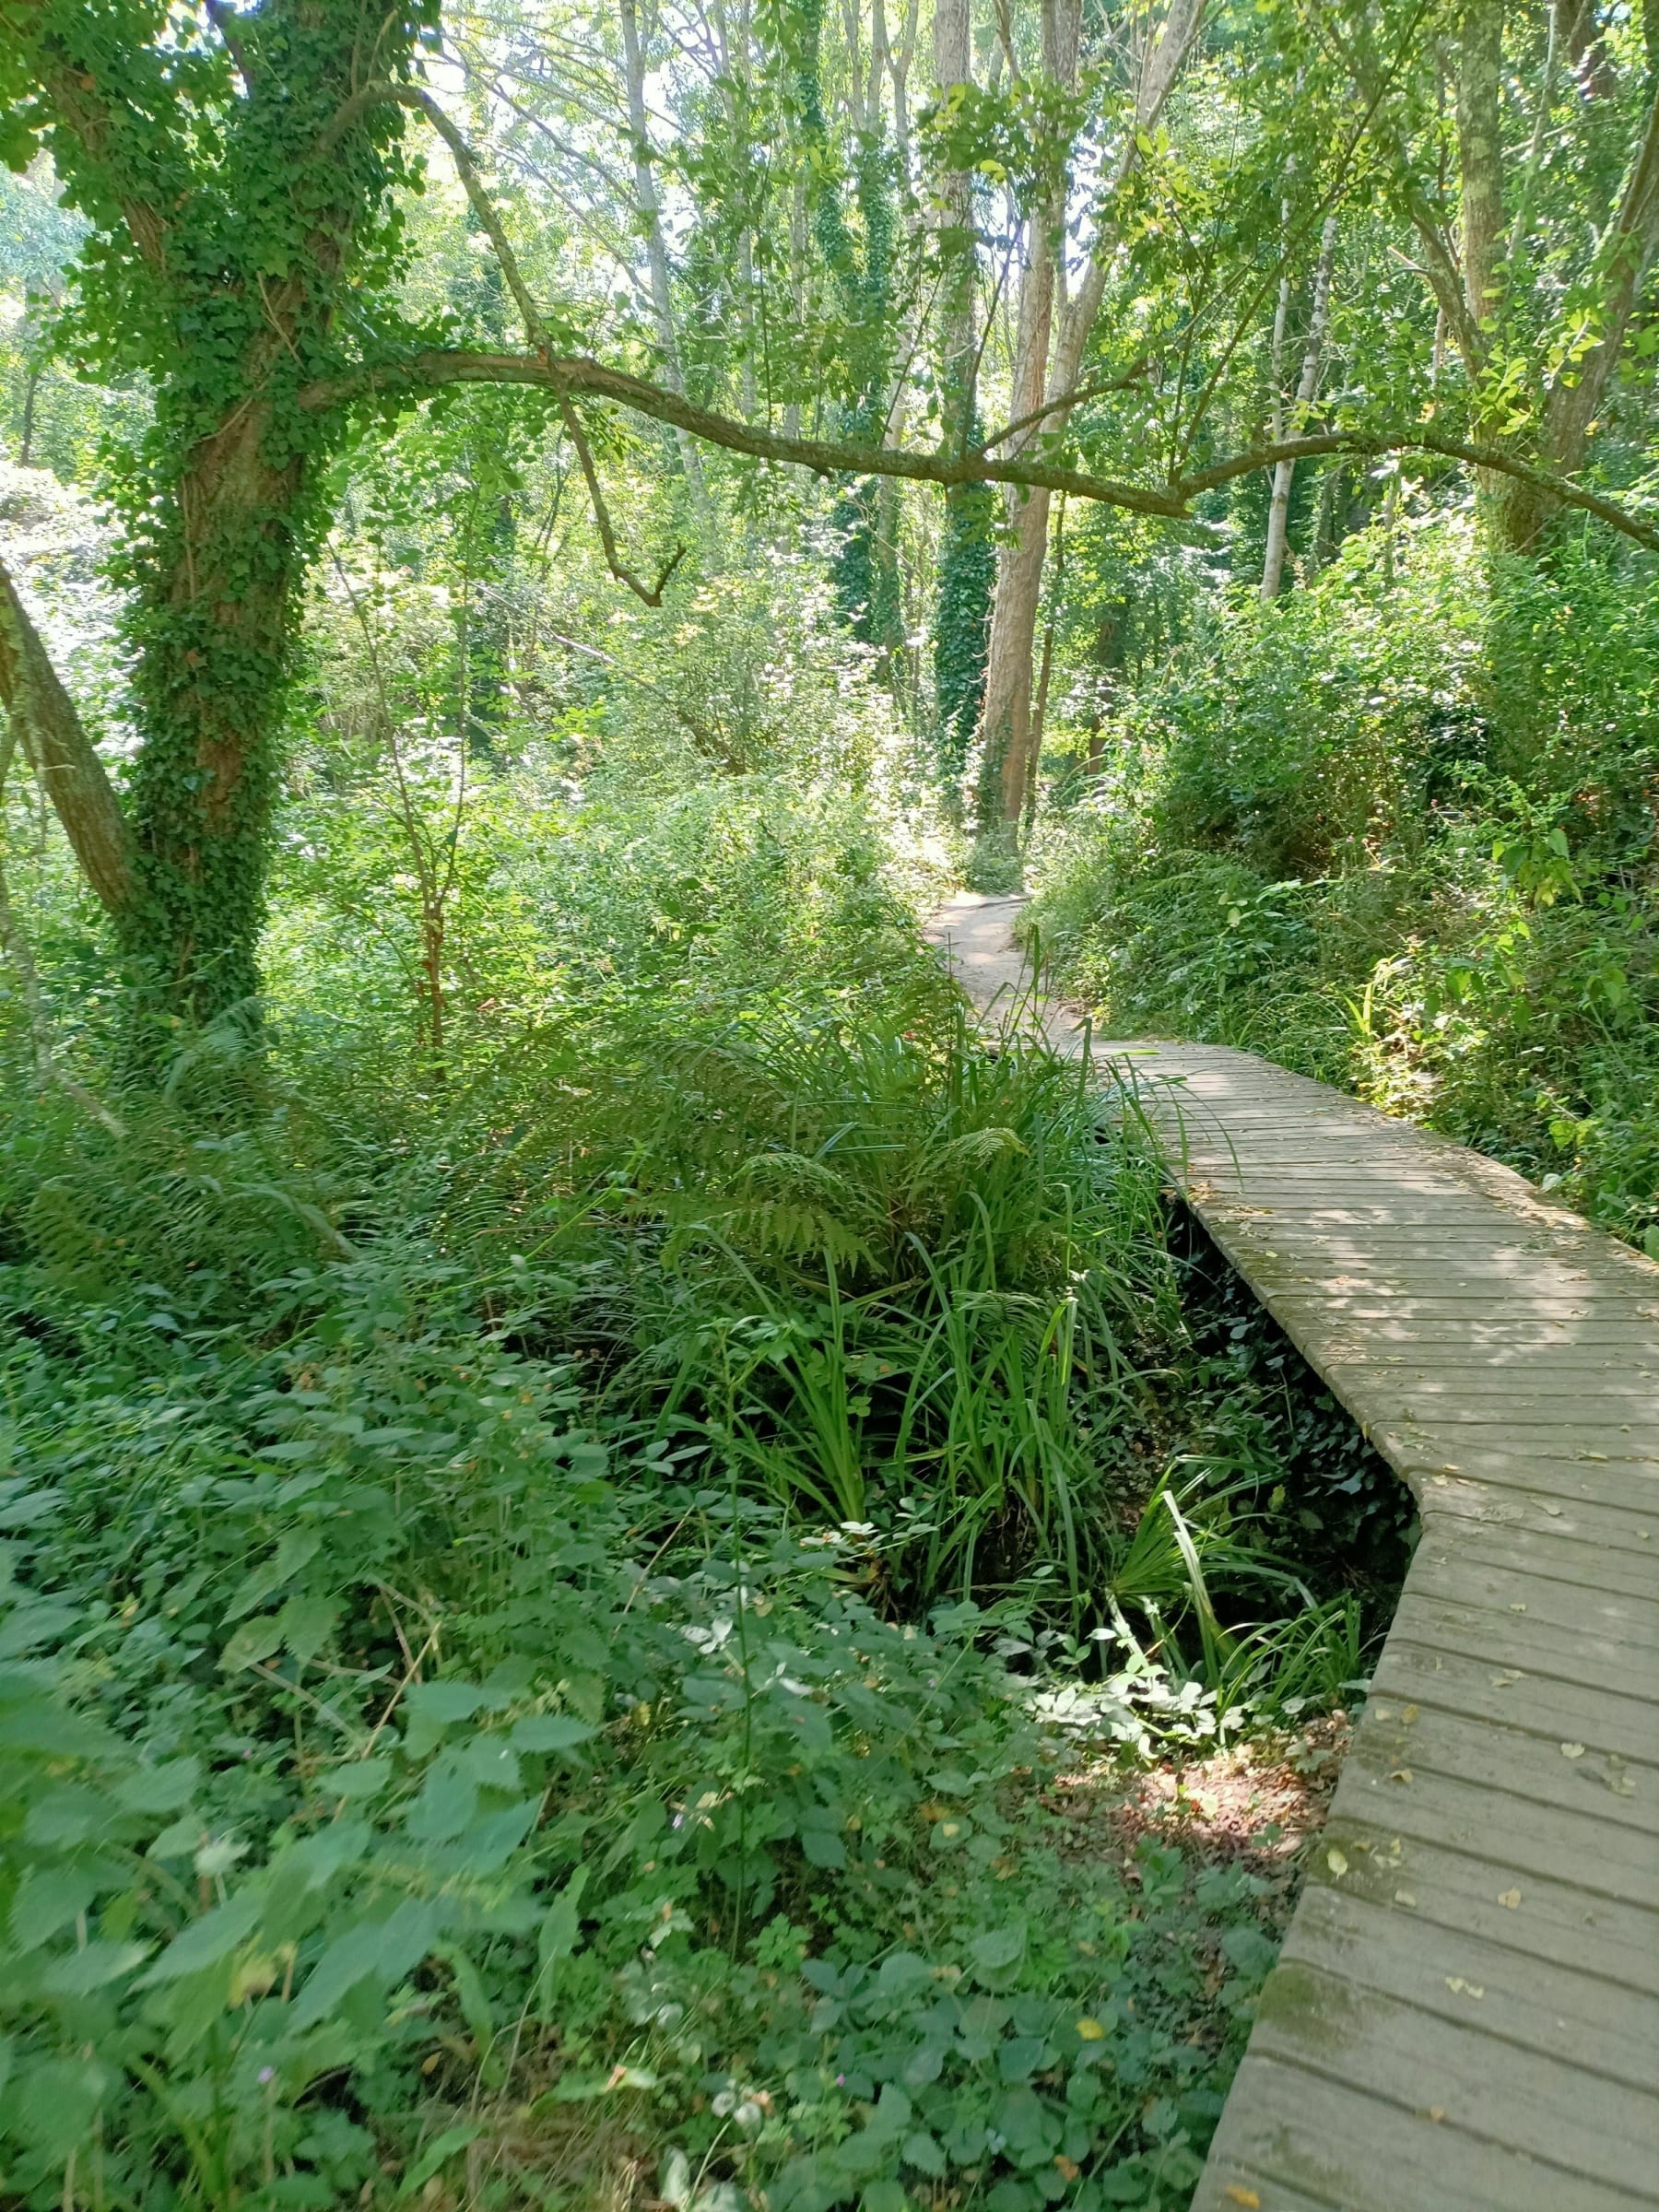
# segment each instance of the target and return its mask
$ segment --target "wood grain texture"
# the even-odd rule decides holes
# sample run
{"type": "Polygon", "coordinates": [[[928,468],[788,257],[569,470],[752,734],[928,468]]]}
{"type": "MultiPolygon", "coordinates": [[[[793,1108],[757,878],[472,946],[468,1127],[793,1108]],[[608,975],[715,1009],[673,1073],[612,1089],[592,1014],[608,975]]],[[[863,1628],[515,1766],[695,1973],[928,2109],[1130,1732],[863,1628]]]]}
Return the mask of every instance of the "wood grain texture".
{"type": "Polygon", "coordinates": [[[1076,1011],[1032,995],[1009,935],[1018,902],[962,900],[932,926],[972,996],[1100,1065],[1102,1093],[1133,1104],[1212,1239],[1418,1499],[1422,1535],[1319,1846],[1193,2204],[1201,2212],[1632,2212],[1659,2206],[1659,1269],[1549,1200],[1508,1169],[1252,1055],[1218,1047],[1096,1041],[1076,1011]]]}

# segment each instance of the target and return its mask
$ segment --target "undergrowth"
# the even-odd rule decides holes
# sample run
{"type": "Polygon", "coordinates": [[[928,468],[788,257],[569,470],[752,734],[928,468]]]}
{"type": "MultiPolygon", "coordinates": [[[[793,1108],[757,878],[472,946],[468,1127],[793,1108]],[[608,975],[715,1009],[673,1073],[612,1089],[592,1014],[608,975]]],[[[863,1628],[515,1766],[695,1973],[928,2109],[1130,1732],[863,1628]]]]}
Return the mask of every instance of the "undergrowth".
{"type": "MultiPolygon", "coordinates": [[[[1044,1047],[971,1028],[858,836],[814,861],[822,899],[792,904],[785,853],[841,832],[750,785],[670,815],[648,853],[566,853],[560,939],[539,999],[400,1040],[377,982],[345,1019],[337,973],[309,1001],[300,945],[264,1049],[235,1025],[192,1041],[159,1088],[102,1084],[102,1122],[63,1089],[11,1086],[0,1149],[0,2152],[8,2202],[75,2212],[372,2205],[823,2208],[1185,2205],[1274,1947],[1287,1881],[1153,1835],[1126,1857],[1078,1854],[1053,1785],[1082,1762],[1122,1778],[1340,1706],[1359,1693],[1377,1613],[1341,1557],[1354,1502],[1340,1446],[1307,1442],[1170,1225],[1156,1163],[1136,1125],[1044,1047]]],[[[97,1071],[94,1007],[78,1065],[97,1071]]]]}
{"type": "Polygon", "coordinates": [[[1135,1761],[1272,1712],[1349,1695],[1356,1660],[1324,1612],[1305,1617],[1314,1673],[1241,1629],[1296,1580],[1268,1558],[1216,1454],[1160,1483],[1148,1354],[1182,1335],[1150,1180],[1130,1137],[1101,1129],[1069,1069],[1028,1047],[984,1051],[949,1017],[909,1033],[772,1013],[765,1023],[587,1067],[583,1095],[564,1102],[556,1043],[532,1046],[376,1184],[314,1102],[204,1136],[154,1105],[118,1139],[37,1107],[13,1116],[6,1214],[3,1877],[6,2186],[23,2204],[303,2206],[457,2191],[469,2204],[668,2202],[788,2206],[1184,2203],[1272,1947],[1255,1877],[1151,1845],[1129,1871],[1065,1857],[1041,1789],[1087,1739],[1135,1761]],[[665,1151],[650,1104],[673,1096],[681,1144],[665,1151]]]}
{"type": "Polygon", "coordinates": [[[1441,516],[1356,535],[1311,585],[1269,606],[1241,592],[1206,617],[1194,641],[1124,709],[1108,767],[1075,807],[1050,819],[1032,916],[1057,979],[1098,1007],[1110,1034],[1170,1033],[1241,1045],[1418,1118],[1504,1159],[1633,1242],[1659,1249],[1659,936],[1654,917],[1655,606],[1649,579],[1586,541],[1564,541],[1545,566],[1489,567],[1463,519],[1441,516]]]}

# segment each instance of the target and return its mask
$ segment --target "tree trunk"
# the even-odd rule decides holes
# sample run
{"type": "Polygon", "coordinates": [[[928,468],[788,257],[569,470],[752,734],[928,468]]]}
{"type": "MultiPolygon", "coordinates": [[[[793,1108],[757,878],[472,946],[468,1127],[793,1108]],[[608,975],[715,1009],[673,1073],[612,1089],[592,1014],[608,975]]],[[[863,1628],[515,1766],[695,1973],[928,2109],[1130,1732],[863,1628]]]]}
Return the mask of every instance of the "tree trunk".
{"type": "Polygon", "coordinates": [[[1461,185],[1461,222],[1465,301],[1476,329],[1485,330],[1496,317],[1500,307],[1505,232],[1503,204],[1500,91],[1504,0],[1470,0],[1465,11],[1458,56],[1456,115],[1461,185]]]}
{"type": "Polygon", "coordinates": [[[143,741],[129,775],[129,809],[136,852],[135,895],[123,917],[127,949],[168,1016],[196,1024],[253,999],[258,991],[257,945],[264,921],[267,830],[276,780],[276,748],[294,656],[298,592],[310,547],[295,526],[307,487],[305,459],[270,455],[270,408],[244,400],[192,453],[175,487],[162,489],[157,524],[131,561],[138,589],[132,628],[140,645],[132,682],[143,741]]]}
{"type": "MultiPolygon", "coordinates": [[[[1011,494],[1006,516],[1014,537],[999,558],[980,729],[979,824],[981,834],[1018,823],[1021,813],[1031,725],[1032,663],[1047,535],[1049,496],[1043,489],[1011,494]]],[[[1064,169],[1048,198],[1030,218],[1018,307],[1009,409],[1013,423],[1034,415],[1045,397],[1059,256],[1063,250],[1068,173],[1064,169]]],[[[1042,60],[1045,75],[1069,93],[1075,87],[1080,34],[1081,0],[1042,0],[1042,60]]],[[[1006,441],[1010,453],[1018,454],[1042,434],[1047,425],[1037,420],[1006,441]]]]}
{"type": "MultiPolygon", "coordinates": [[[[954,795],[982,711],[995,557],[993,542],[994,504],[986,487],[959,485],[947,491],[938,554],[934,629],[935,701],[940,763],[954,795]]],[[[962,450],[972,441],[977,423],[975,300],[977,255],[970,176],[961,170],[947,170],[936,177],[940,288],[942,440],[950,450],[962,450]]],[[[941,103],[972,81],[969,0],[936,0],[934,20],[935,86],[941,103]]]]}
{"type": "MultiPolygon", "coordinates": [[[[1599,340],[1592,349],[1554,381],[1545,399],[1540,457],[1546,466],[1567,476],[1583,466],[1592,427],[1608,399],[1644,281],[1659,251],[1659,95],[1657,91],[1649,106],[1618,206],[1599,243],[1602,292],[1598,304],[1599,340]]],[[[1507,478],[1494,501],[1502,542],[1510,551],[1535,551],[1556,508],[1546,493],[1507,478]]]]}
{"type": "MultiPolygon", "coordinates": [[[[39,744],[42,780],[89,879],[110,907],[142,1002],[168,1033],[247,1003],[255,994],[276,754],[296,644],[299,586],[324,519],[317,490],[344,416],[318,419],[299,398],[306,379],[338,360],[333,328],[360,255],[385,248],[405,107],[421,98],[404,75],[418,33],[414,18],[388,19],[374,54],[385,78],[364,84],[360,22],[352,10],[223,10],[231,63],[242,83],[216,133],[190,133],[184,99],[170,116],[168,79],[147,80],[156,111],[112,130],[103,88],[109,43],[89,10],[68,10],[43,39],[24,17],[56,120],[53,151],[61,175],[120,210],[126,241],[112,244],[119,300],[139,323],[134,349],[156,385],[155,418],[138,466],[122,490],[124,529],[116,571],[127,595],[123,631],[134,659],[129,699],[141,742],[127,775],[124,818],[65,697],[31,669],[31,637],[8,598],[5,625],[13,693],[23,688],[25,741],[39,744]]],[[[82,276],[97,300],[101,263],[82,276]]]]}
{"type": "MultiPolygon", "coordinates": [[[[1291,421],[1291,429],[1299,434],[1318,389],[1321,358],[1329,312],[1331,284],[1337,228],[1335,216],[1326,217],[1315,276],[1310,319],[1291,421]]],[[[1261,597],[1271,601],[1279,592],[1288,546],[1288,516],[1295,464],[1288,459],[1279,461],[1274,468],[1261,597]]]]}
{"type": "MultiPolygon", "coordinates": [[[[1104,202],[1099,235],[1077,296],[1063,305],[1052,367],[1047,357],[1067,193],[1064,179],[1050,206],[1041,246],[1033,236],[1022,288],[1010,419],[1015,422],[1048,403],[1043,418],[1005,443],[1017,454],[1037,438],[1059,436],[1069,419],[1084,352],[1100,311],[1116,237],[1111,206],[1140,159],[1202,22],[1206,0],[1171,0],[1157,38],[1145,53],[1135,102],[1135,120],[1104,202]]],[[[1033,770],[1031,700],[1035,636],[1047,542],[1049,495],[1035,490],[1011,497],[1009,517],[1015,538],[1000,559],[981,728],[980,833],[1018,825],[1033,770]]],[[[1044,9],[1044,63],[1049,74],[1068,88],[1075,83],[1080,26],[1079,0],[1049,0],[1044,9]]]]}
{"type": "MultiPolygon", "coordinates": [[[[669,389],[683,397],[685,389],[674,317],[670,276],[644,98],[644,69],[635,0],[618,0],[637,211],[645,243],[653,309],[663,361],[663,377],[669,389]]],[[[706,489],[696,443],[688,433],[678,432],[677,441],[682,466],[700,513],[706,507],[706,489]]]]}
{"type": "Polygon", "coordinates": [[[109,777],[4,565],[0,563],[0,700],[37,781],[56,813],[90,888],[112,916],[121,916],[133,900],[133,857],[128,829],[109,777]]]}

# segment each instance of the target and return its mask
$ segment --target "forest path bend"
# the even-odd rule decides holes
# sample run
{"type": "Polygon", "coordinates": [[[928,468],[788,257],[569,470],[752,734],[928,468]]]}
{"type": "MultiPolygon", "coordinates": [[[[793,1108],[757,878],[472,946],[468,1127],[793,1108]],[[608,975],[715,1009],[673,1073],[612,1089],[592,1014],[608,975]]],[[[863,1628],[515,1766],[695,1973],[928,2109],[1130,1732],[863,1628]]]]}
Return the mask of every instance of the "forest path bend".
{"type": "MultiPolygon", "coordinates": [[[[1659,2206],[1659,1270],[1497,1163],[1249,1053],[1213,1046],[1088,1041],[1109,1079],[1133,1078],[1177,1180],[1213,1240],[1418,1497],[1423,1531],[1321,1840],[1193,2203],[1201,2212],[1623,2212],[1659,2206]]],[[[1009,936],[1018,900],[966,897],[940,911],[927,930],[982,1006],[1022,987],[1021,959],[1009,936]]],[[[1034,999],[1021,1018],[1067,1051],[1086,1049],[1077,1010],[1034,999]]]]}

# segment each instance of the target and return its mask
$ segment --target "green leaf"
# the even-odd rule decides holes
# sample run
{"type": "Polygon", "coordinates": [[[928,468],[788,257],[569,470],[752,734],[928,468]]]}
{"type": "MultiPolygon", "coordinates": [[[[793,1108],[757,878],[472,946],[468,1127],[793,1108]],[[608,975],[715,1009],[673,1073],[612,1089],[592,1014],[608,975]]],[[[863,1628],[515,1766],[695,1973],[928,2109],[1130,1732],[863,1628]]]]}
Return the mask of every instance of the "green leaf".
{"type": "Polygon", "coordinates": [[[337,1601],[321,1596],[302,1594],[288,1598],[276,1618],[283,1644],[295,1659],[304,1663],[314,1656],[330,1636],[340,1609],[337,1601]]]}
{"type": "Polygon", "coordinates": [[[243,1624],[233,1632],[220,1654],[218,1665],[222,1671],[232,1672],[262,1663],[278,1650],[283,1640],[279,1616],[265,1616],[243,1624]]]}
{"type": "Polygon", "coordinates": [[[438,1909],[429,1900],[407,1899],[382,1920],[360,1923],[335,1939],[323,1954],[296,1999],[290,2023],[295,2032],[304,2031],[328,2016],[349,1992],[369,1979],[389,1987],[403,1979],[429,1952],[441,1924],[438,1909]]]}
{"type": "Polygon", "coordinates": [[[430,2143],[406,2173],[395,2194],[399,2199],[412,2195],[435,2175],[450,2159],[465,2148],[485,2132],[484,2123],[467,2123],[446,2129],[430,2143]]]}
{"type": "Polygon", "coordinates": [[[569,1715],[553,1713],[529,1716],[516,1723],[506,1739],[514,1751],[535,1754],[558,1753],[570,1750],[592,1738],[597,1732],[594,1727],[569,1715]]]}
{"type": "Polygon", "coordinates": [[[176,1936],[143,1977],[146,1986],[192,1974],[233,1952],[251,1933],[259,1920],[262,1900],[256,1890],[246,1887],[237,1891],[229,1900],[187,1925],[176,1936]]]}
{"type": "Polygon", "coordinates": [[[589,1867],[578,1866],[547,1911],[538,1934],[536,1990],[544,2018],[559,1979],[558,1967],[575,1951],[580,1940],[580,1901],[589,1878],[589,1867]]]}
{"type": "Polygon", "coordinates": [[[29,1870],[20,1885],[14,1899],[10,1919],[12,1938],[19,1951],[27,1952],[47,1942],[86,1910],[99,1892],[95,1877],[79,1866],[61,1865],[29,1870]]]}
{"type": "Polygon", "coordinates": [[[300,1570],[315,1556],[322,1544],[321,1533],[313,1529],[290,1530],[280,1538],[275,1555],[250,1573],[240,1586],[224,1617],[229,1622],[240,1619],[300,1570]]]}
{"type": "Polygon", "coordinates": [[[96,1940],[53,1962],[42,1975],[42,1987],[52,1994],[70,1996],[86,1995],[135,1971],[149,1954],[149,1946],[139,1943],[120,1943],[96,1940]]]}
{"type": "Polygon", "coordinates": [[[989,1989],[1006,1988],[1015,1978],[1027,1952],[1027,1928],[1023,1920],[1017,1920],[999,1929],[991,1930],[974,1939],[969,1947],[976,1978],[989,1989]]]}

